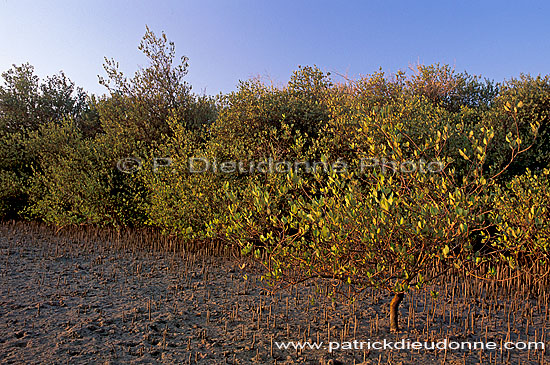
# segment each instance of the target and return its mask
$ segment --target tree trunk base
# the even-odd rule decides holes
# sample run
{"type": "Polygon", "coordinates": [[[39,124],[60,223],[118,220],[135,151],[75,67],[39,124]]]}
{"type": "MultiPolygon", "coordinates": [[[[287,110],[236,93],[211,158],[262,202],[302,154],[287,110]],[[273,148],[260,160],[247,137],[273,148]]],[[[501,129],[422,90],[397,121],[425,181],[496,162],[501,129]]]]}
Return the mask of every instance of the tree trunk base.
{"type": "Polygon", "coordinates": [[[391,302],[390,303],[390,331],[393,332],[398,332],[399,330],[399,306],[402,301],[404,297],[404,293],[399,293],[395,294],[391,302]]]}

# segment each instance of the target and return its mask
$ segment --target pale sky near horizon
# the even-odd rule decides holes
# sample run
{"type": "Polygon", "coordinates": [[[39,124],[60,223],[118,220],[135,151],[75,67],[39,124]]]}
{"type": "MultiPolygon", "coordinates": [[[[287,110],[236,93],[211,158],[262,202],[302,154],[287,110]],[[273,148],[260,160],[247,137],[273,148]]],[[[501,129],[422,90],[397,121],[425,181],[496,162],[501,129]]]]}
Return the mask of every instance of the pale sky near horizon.
{"type": "Polygon", "coordinates": [[[213,94],[235,90],[238,81],[260,76],[277,84],[284,84],[298,65],[318,65],[322,70],[356,77],[382,69],[389,72],[408,69],[408,65],[440,63],[453,65],[457,71],[464,71],[499,81],[516,77],[521,73],[550,75],[550,2],[467,1],[299,1],[230,0],[134,1],[57,1],[0,0],[0,71],[5,71],[13,65],[28,62],[34,66],[38,76],[43,77],[63,71],[79,86],[92,93],[100,94],[106,91],[98,82],[98,75],[104,75],[102,65],[104,56],[116,59],[127,74],[132,74],[138,67],[146,65],[146,60],[137,48],[147,25],[157,34],[165,31],[169,39],[175,42],[178,55],[188,55],[190,67],[187,79],[195,92],[213,94]]]}

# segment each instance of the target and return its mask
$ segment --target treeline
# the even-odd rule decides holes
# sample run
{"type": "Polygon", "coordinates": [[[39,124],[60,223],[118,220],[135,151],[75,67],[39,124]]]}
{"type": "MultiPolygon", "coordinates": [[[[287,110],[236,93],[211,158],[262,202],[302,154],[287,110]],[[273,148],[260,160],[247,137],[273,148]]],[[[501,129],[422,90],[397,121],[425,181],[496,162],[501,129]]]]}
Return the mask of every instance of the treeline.
{"type": "Polygon", "coordinates": [[[110,91],[106,97],[88,96],[62,73],[40,81],[28,64],[3,72],[4,84],[0,89],[0,214],[5,218],[40,220],[60,226],[76,224],[136,227],[153,226],[178,235],[183,239],[215,240],[223,244],[240,245],[243,250],[264,257],[271,276],[282,277],[300,267],[302,275],[331,277],[390,288],[397,292],[424,281],[422,269],[434,263],[458,267],[501,259],[516,267],[537,267],[548,264],[550,186],[548,180],[550,156],[549,116],[550,110],[550,78],[526,76],[499,83],[437,65],[415,67],[412,75],[376,73],[357,79],[337,83],[316,67],[300,67],[283,89],[252,80],[239,83],[237,91],[214,97],[195,95],[184,79],[188,69],[187,58],[176,59],[174,44],[148,30],[139,47],[151,62],[129,79],[121,73],[115,60],[105,60],[106,78],[99,81],[110,91]],[[205,167],[192,164],[217,161],[229,172],[237,161],[249,166],[270,160],[281,162],[321,162],[316,172],[279,163],[281,173],[213,172],[195,173],[205,167]],[[442,169],[431,171],[419,168],[421,162],[437,162],[442,169]]]}

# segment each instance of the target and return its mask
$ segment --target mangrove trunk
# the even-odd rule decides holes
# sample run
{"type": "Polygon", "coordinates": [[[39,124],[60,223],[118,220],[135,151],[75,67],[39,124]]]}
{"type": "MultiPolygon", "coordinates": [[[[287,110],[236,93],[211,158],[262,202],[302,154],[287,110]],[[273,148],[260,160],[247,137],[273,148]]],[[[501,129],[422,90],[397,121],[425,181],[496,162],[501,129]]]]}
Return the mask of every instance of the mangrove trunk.
{"type": "Polygon", "coordinates": [[[399,331],[399,320],[398,322],[399,316],[399,306],[403,299],[404,295],[404,293],[396,293],[390,303],[390,330],[391,332],[395,332],[399,331]]]}

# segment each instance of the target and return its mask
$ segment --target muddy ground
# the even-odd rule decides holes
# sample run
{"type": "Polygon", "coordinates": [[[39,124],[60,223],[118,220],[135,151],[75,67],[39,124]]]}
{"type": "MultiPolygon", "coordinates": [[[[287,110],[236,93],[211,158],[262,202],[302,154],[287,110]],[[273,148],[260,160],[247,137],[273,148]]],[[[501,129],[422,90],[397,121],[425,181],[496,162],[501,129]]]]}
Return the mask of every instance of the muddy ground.
{"type": "Polygon", "coordinates": [[[514,295],[494,299],[494,295],[474,295],[459,279],[406,296],[400,308],[402,332],[391,335],[387,318],[389,295],[372,291],[363,293],[355,303],[334,301],[323,294],[329,284],[325,282],[309,282],[298,287],[274,288],[261,281],[259,268],[243,259],[215,257],[189,253],[182,256],[169,253],[153,253],[119,247],[107,241],[84,242],[47,229],[27,228],[21,225],[4,224],[0,228],[0,363],[110,363],[257,364],[361,364],[400,364],[549,363],[549,350],[406,350],[340,349],[330,353],[326,347],[329,341],[421,341],[493,341],[500,345],[504,341],[544,341],[548,348],[550,329],[548,299],[514,295]],[[284,341],[307,341],[323,343],[320,349],[279,349],[277,344],[284,341]],[[430,289],[440,292],[436,300],[430,296],[430,289]]]}

